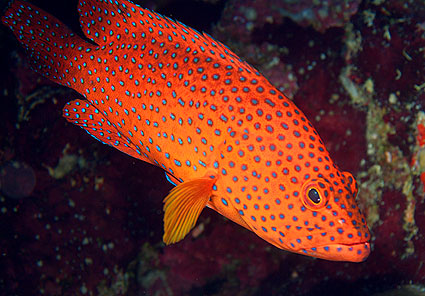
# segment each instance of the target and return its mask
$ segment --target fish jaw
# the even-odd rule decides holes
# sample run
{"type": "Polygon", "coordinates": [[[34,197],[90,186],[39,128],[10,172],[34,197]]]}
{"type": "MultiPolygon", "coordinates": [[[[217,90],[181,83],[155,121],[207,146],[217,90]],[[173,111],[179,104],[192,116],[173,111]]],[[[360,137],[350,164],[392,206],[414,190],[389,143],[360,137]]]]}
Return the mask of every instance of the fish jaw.
{"type": "Polygon", "coordinates": [[[370,253],[370,242],[362,242],[360,243],[352,244],[348,245],[344,244],[334,244],[317,247],[315,247],[308,249],[302,249],[298,251],[290,250],[294,252],[305,255],[323,259],[333,261],[359,262],[365,261],[368,257],[370,253]]]}
{"type": "Polygon", "coordinates": [[[366,227],[364,231],[368,233],[368,236],[363,236],[360,240],[353,242],[346,241],[331,243],[320,244],[317,240],[304,247],[299,244],[299,238],[295,238],[284,240],[272,236],[266,237],[257,231],[257,229],[250,229],[254,232],[268,242],[280,249],[291,252],[307,256],[314,257],[326,260],[332,261],[361,262],[366,260],[371,252],[370,245],[370,236],[369,231],[366,227]]]}

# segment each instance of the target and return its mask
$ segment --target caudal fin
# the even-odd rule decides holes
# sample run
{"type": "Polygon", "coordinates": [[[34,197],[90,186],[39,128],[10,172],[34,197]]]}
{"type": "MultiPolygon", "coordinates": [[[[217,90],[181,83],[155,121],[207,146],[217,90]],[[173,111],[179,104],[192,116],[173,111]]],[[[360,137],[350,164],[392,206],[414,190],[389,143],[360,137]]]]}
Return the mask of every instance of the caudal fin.
{"type": "Polygon", "coordinates": [[[13,33],[21,44],[25,47],[33,64],[34,70],[53,81],[60,84],[72,87],[76,76],[74,72],[78,70],[76,61],[80,54],[85,54],[91,50],[91,45],[75,34],[55,17],[27,2],[19,0],[13,0],[2,17],[2,22],[11,29],[13,33]]]}

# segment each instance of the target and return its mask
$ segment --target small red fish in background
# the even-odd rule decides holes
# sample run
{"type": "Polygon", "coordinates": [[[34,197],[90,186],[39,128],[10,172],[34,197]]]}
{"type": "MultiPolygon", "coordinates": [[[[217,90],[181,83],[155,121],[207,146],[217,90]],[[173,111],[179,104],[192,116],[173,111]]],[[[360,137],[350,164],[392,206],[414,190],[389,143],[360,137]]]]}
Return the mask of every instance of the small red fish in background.
{"type": "Polygon", "coordinates": [[[16,0],[11,3],[2,19],[26,49],[36,71],[55,82],[74,89],[85,97],[65,104],[63,115],[69,121],[81,127],[98,140],[134,157],[164,169],[168,180],[176,185],[164,200],[164,243],[169,244],[181,241],[195,225],[205,205],[250,230],[276,247],[293,252],[330,260],[361,262],[370,254],[370,234],[364,217],[356,204],[357,184],[350,173],[340,171],[331,158],[315,129],[298,108],[255,69],[243,61],[224,45],[204,33],[200,33],[178,22],[124,0],[79,0],[80,22],[84,33],[95,45],[80,38],[53,16],[24,1],[16,0]]]}

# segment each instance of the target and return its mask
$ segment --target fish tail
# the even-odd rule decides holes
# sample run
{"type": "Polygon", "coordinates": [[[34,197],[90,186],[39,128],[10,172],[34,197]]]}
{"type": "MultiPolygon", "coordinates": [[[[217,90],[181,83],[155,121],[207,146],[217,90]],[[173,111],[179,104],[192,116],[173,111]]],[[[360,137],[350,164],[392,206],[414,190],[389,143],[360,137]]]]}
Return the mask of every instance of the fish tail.
{"type": "Polygon", "coordinates": [[[76,73],[79,69],[72,63],[76,64],[77,59],[91,50],[92,45],[73,33],[68,27],[53,16],[31,4],[20,0],[12,0],[1,19],[3,23],[11,29],[13,33],[26,50],[31,61],[34,70],[54,82],[74,88],[76,73]]]}

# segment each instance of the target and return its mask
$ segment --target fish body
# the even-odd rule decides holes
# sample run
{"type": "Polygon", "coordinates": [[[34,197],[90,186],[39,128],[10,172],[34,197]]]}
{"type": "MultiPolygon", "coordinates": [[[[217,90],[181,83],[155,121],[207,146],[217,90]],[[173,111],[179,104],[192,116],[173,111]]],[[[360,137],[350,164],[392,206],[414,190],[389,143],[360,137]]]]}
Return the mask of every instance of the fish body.
{"type": "Polygon", "coordinates": [[[28,52],[35,70],[53,81],[76,90],[85,97],[65,104],[63,115],[68,121],[81,127],[98,140],[134,157],[164,169],[170,181],[177,185],[164,200],[164,243],[169,244],[181,240],[194,226],[203,208],[207,206],[233,221],[252,231],[265,240],[279,248],[297,253],[326,259],[357,262],[365,260],[370,252],[370,234],[363,215],[356,205],[357,184],[350,173],[341,171],[334,163],[314,127],[297,107],[254,68],[243,61],[228,48],[205,33],[200,33],[180,23],[127,1],[89,0],[79,2],[80,23],[84,33],[91,43],[76,35],[56,18],[24,1],[17,0],[12,2],[2,18],[28,52]]]}

